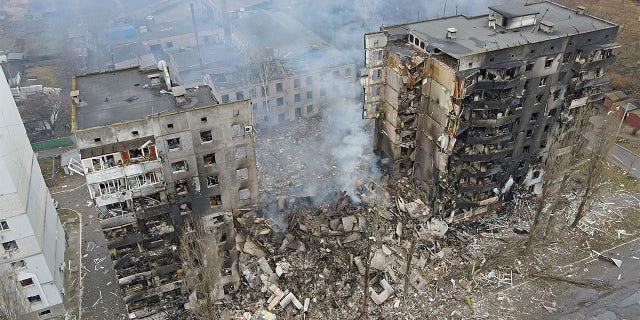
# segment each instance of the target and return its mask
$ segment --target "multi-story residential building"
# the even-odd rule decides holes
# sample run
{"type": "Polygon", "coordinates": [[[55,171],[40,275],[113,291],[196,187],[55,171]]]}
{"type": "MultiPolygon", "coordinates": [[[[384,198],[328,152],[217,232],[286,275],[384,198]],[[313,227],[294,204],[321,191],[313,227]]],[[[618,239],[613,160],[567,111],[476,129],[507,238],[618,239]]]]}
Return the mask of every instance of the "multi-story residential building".
{"type": "Polygon", "coordinates": [[[602,87],[610,81],[603,69],[615,61],[612,49],[616,48],[617,25],[586,14],[584,8],[570,9],[550,1],[522,5],[510,4],[490,7],[488,14],[470,17],[462,15],[381,27],[381,31],[365,34],[366,66],[361,78],[365,96],[363,117],[376,119],[375,149],[393,161],[392,172],[397,176],[408,176],[428,191],[430,204],[435,212],[446,216],[462,213],[469,215],[480,214],[498,207],[513,196],[516,189],[538,194],[541,190],[543,174],[540,163],[548,150],[547,136],[570,118],[570,114],[603,98],[602,87]]]}
{"type": "Polygon", "coordinates": [[[212,87],[215,94],[222,102],[252,98],[255,124],[267,126],[315,115],[332,100],[355,104],[359,95],[355,80],[356,65],[350,58],[340,52],[289,15],[275,11],[253,10],[242,14],[231,22],[231,32],[234,48],[239,56],[236,69],[214,70],[205,76],[205,83],[212,87]]]}
{"type": "Polygon", "coordinates": [[[2,124],[0,128],[0,177],[3,182],[0,188],[0,237],[1,249],[0,267],[11,274],[3,274],[2,282],[16,280],[19,291],[14,293],[3,292],[1,294],[16,295],[15,300],[3,299],[3,301],[15,301],[16,305],[8,307],[17,309],[19,304],[24,303],[29,312],[44,319],[64,315],[63,295],[64,291],[62,271],[64,267],[65,235],[35,155],[32,149],[24,127],[3,72],[0,71],[0,98],[2,109],[2,124]]]}
{"type": "Polygon", "coordinates": [[[258,190],[250,100],[242,100],[219,105],[208,86],[189,88],[173,86],[168,70],[143,70],[136,67],[75,76],[73,80],[73,130],[81,156],[81,163],[71,167],[85,175],[90,194],[101,213],[101,226],[107,240],[122,293],[130,313],[139,318],[151,315],[167,309],[181,309],[186,300],[180,274],[181,264],[177,249],[180,231],[184,221],[211,213],[220,212],[258,203],[258,190]]]}

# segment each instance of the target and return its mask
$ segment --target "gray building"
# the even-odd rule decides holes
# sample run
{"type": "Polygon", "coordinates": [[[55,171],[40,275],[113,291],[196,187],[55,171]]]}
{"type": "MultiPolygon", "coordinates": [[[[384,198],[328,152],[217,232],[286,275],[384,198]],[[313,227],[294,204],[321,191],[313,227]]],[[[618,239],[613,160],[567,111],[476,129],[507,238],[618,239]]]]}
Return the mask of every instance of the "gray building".
{"type": "Polygon", "coordinates": [[[205,77],[205,83],[211,86],[215,94],[222,102],[252,98],[255,124],[263,126],[270,126],[304,117],[314,116],[330,103],[338,101],[351,104],[356,102],[360,92],[356,87],[356,66],[353,61],[289,15],[277,11],[253,10],[244,13],[230,22],[230,30],[233,46],[232,50],[236,51],[236,68],[213,69],[205,77]]]}
{"type": "Polygon", "coordinates": [[[177,250],[181,229],[184,223],[200,216],[255,204],[258,200],[258,184],[253,135],[251,104],[248,99],[219,105],[208,86],[189,88],[173,85],[167,70],[141,69],[136,67],[81,75],[73,78],[72,97],[73,130],[82,160],[73,168],[86,176],[89,191],[101,213],[101,225],[109,247],[125,301],[131,314],[141,318],[169,309],[181,309],[186,302],[179,273],[181,263],[177,250]]]}
{"type": "Polygon", "coordinates": [[[541,192],[543,174],[540,163],[548,151],[547,140],[550,133],[565,123],[577,109],[587,107],[603,99],[602,87],[610,81],[603,69],[615,61],[612,50],[619,46],[614,42],[619,26],[586,14],[584,8],[572,9],[547,1],[527,5],[508,4],[489,8],[489,14],[470,17],[462,15],[381,27],[381,31],[365,34],[366,66],[361,78],[365,97],[363,117],[376,119],[375,149],[394,164],[389,167],[395,176],[408,176],[428,191],[431,208],[438,214],[469,216],[481,214],[499,207],[512,198],[516,189],[536,194],[541,192]]]}
{"type": "Polygon", "coordinates": [[[24,304],[26,312],[44,319],[64,315],[63,295],[64,291],[63,277],[65,244],[65,234],[43,177],[35,154],[32,149],[24,127],[3,72],[0,71],[0,98],[2,124],[0,128],[0,178],[3,182],[0,186],[0,264],[3,277],[0,286],[4,289],[0,294],[9,295],[1,300],[5,302],[13,302],[11,306],[0,306],[2,308],[22,309],[18,306],[24,304]],[[5,291],[9,287],[19,290],[14,293],[5,291]]]}

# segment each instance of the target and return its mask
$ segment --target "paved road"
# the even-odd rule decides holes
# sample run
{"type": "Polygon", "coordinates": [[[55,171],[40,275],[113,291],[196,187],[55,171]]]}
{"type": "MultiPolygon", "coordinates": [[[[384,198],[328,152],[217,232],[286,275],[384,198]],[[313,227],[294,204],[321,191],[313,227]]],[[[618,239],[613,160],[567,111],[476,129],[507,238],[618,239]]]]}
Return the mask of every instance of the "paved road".
{"type": "Polygon", "coordinates": [[[61,208],[71,208],[81,213],[83,226],[82,233],[82,312],[81,319],[105,320],[120,319],[128,319],[124,303],[122,302],[111,260],[105,242],[104,237],[99,227],[97,217],[97,210],[92,203],[88,202],[90,198],[86,186],[78,182],[79,187],[74,188],[70,186],[68,191],[60,192],[52,195],[61,208]]]}
{"type": "Polygon", "coordinates": [[[560,313],[553,316],[557,319],[590,319],[605,320],[640,319],[640,237],[607,253],[611,257],[624,261],[620,268],[600,260],[590,261],[583,266],[581,274],[577,277],[601,279],[609,281],[614,285],[614,289],[610,291],[602,291],[577,287],[573,287],[558,297],[557,301],[563,302],[559,307],[560,313]]]}

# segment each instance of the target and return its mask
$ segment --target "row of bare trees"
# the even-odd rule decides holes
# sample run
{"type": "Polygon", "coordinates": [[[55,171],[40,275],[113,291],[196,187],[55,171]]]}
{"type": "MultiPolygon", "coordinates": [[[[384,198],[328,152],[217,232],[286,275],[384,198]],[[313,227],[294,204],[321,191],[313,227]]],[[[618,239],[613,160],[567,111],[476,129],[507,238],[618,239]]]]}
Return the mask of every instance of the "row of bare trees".
{"type": "Polygon", "coordinates": [[[535,246],[548,237],[553,230],[563,201],[562,197],[573,178],[582,188],[576,213],[569,227],[573,228],[577,227],[601,189],[605,185],[607,160],[614,138],[612,125],[606,121],[596,127],[592,122],[595,112],[593,107],[583,107],[576,110],[565,117],[565,124],[549,132],[549,151],[543,160],[542,168],[544,180],[542,193],[539,197],[534,212],[534,220],[529,232],[529,238],[525,246],[525,254],[532,254],[535,246]]]}

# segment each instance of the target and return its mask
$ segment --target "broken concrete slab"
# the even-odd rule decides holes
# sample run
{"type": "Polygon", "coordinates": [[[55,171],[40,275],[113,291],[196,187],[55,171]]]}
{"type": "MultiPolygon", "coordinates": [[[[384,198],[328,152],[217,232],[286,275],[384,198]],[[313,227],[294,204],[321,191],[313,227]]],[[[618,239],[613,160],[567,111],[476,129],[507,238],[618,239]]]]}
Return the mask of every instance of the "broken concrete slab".
{"type": "Polygon", "coordinates": [[[388,283],[385,279],[381,279],[380,282],[381,287],[382,286],[383,290],[378,295],[373,288],[369,287],[370,297],[371,295],[372,300],[377,304],[375,305],[379,305],[383,303],[390,297],[394,294],[394,290],[388,283]]]}
{"type": "Polygon", "coordinates": [[[298,309],[298,310],[302,310],[303,309],[303,305],[302,304],[293,293],[289,292],[280,302],[280,306],[283,308],[287,307],[290,303],[293,303],[294,307],[298,309]]]}
{"type": "Polygon", "coordinates": [[[353,231],[354,227],[356,224],[358,220],[355,216],[348,216],[346,217],[342,217],[342,222],[343,228],[345,232],[349,232],[353,231]]]}

